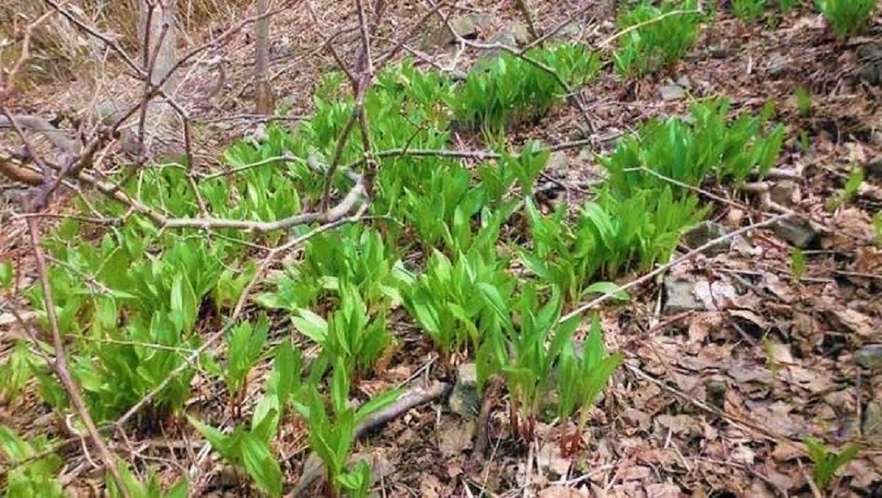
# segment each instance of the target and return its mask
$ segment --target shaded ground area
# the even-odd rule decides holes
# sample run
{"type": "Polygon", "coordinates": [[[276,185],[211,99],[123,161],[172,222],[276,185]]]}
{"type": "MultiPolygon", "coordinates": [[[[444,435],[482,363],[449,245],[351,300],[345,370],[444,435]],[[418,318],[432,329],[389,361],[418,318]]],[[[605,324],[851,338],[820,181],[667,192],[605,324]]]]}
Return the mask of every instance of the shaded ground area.
{"type": "MultiPolygon", "coordinates": [[[[581,92],[587,102],[592,131],[584,128],[575,109],[562,107],[537,126],[517,130],[512,141],[538,137],[550,143],[592,138],[595,149],[571,150],[554,158],[570,199],[583,195],[580,186],[596,176],[592,152],[609,151],[617,137],[652,117],[687,113],[690,100],[728,94],[735,109],[758,112],[769,99],[776,104],[775,120],[787,125],[787,138],[775,174],[738,191],[722,186],[703,191],[704,199],[715,204],[713,219],[731,230],[757,218],[759,211],[794,212],[810,217],[812,224],[757,231],[734,239],[726,251],[698,256],[633,290],[635,302],[603,310],[603,326],[610,348],[622,351],[628,360],[592,417],[585,447],[575,460],[561,458],[557,444],[560,426],[539,426],[537,444],[529,449],[515,445],[506,433],[506,411],[492,414],[490,426],[491,458],[475,467],[471,453],[475,427],[436,403],[412,409],[360,443],[359,451],[371,454],[382,476],[378,487],[389,496],[476,496],[482,491],[509,497],[536,491],[541,496],[812,496],[810,465],[800,441],[810,435],[837,449],[852,441],[862,445],[860,456],[841,471],[838,496],[879,496],[882,477],[882,374],[859,365],[882,339],[882,249],[873,244],[872,216],[882,205],[882,182],[879,89],[866,81],[868,61],[859,59],[857,48],[882,41],[873,35],[849,44],[836,41],[817,14],[804,8],[781,18],[774,29],[733,19],[724,14],[703,32],[698,44],[672,72],[652,80],[624,81],[609,68],[581,92]],[[840,192],[854,167],[866,168],[866,182],[854,198],[832,211],[825,204],[840,192]],[[811,92],[811,113],[801,113],[796,94],[799,85],[811,92]],[[793,246],[799,246],[807,261],[802,271],[792,265],[793,246]]],[[[273,21],[273,85],[292,118],[310,113],[310,95],[318,76],[336,65],[332,55],[320,49],[329,34],[356,21],[333,2],[301,11],[289,10],[273,21]]],[[[244,36],[222,54],[228,63],[223,85],[209,98],[193,104],[197,116],[206,116],[200,129],[204,166],[210,168],[222,146],[255,129],[254,120],[228,116],[249,114],[250,45],[244,36]]],[[[113,449],[126,458],[154,461],[173,477],[194,466],[193,444],[179,432],[165,437],[114,443],[113,449]]],[[[365,389],[390,385],[416,376],[437,377],[441,371],[413,328],[403,323],[397,331],[406,347],[396,354],[385,373],[367,382],[365,389]]],[[[59,431],[58,422],[31,395],[0,409],[0,422],[30,434],[59,431]]],[[[281,428],[278,448],[289,482],[297,482],[307,452],[302,426],[291,420],[281,428]]],[[[520,11],[491,2],[470,2],[469,7],[490,19],[476,31],[480,42],[521,21],[520,11]]],[[[424,8],[396,1],[379,29],[381,44],[417,25],[424,8]]],[[[591,8],[565,34],[595,46],[616,33],[612,24],[591,8]]],[[[192,487],[219,497],[241,495],[219,461],[197,473],[192,487]]],[[[25,230],[5,216],[0,237],[0,256],[28,265],[25,230]]],[[[538,1],[533,5],[542,31],[558,25],[583,6],[574,3],[538,1]]],[[[77,444],[66,455],[72,488],[90,496],[88,464],[77,444]]],[[[409,53],[418,59],[447,66],[455,57],[456,48],[415,40],[409,53]]],[[[195,411],[210,414],[217,386],[199,384],[195,411]]],[[[344,61],[352,57],[357,41],[355,31],[341,35],[333,42],[344,61]]],[[[63,100],[39,92],[23,107],[56,109],[63,100]]],[[[204,88],[216,75],[210,71],[194,76],[194,87],[204,88]]],[[[470,48],[460,56],[464,66],[481,52],[470,48]]],[[[5,324],[4,350],[16,332],[5,324]]],[[[682,253],[698,246],[684,241],[682,253]]]]}

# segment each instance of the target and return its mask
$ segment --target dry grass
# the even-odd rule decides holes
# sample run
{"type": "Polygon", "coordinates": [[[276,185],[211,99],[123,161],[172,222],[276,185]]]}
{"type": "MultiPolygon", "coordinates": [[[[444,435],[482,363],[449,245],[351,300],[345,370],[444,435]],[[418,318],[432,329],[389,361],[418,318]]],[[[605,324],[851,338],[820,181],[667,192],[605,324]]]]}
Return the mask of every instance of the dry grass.
{"type": "MultiPolygon", "coordinates": [[[[97,64],[106,59],[105,48],[101,42],[85,34],[70,21],[58,14],[48,17],[32,34],[29,62],[17,77],[17,87],[24,92],[29,92],[42,84],[74,80],[93,75],[97,64]]],[[[60,4],[85,24],[100,30],[109,38],[114,39],[131,54],[137,53],[138,41],[138,11],[136,2],[109,2],[102,0],[85,0],[74,4],[60,4]]],[[[19,57],[24,28],[52,8],[48,3],[30,0],[14,0],[10,2],[0,2],[0,67],[9,67],[19,57]]],[[[197,36],[216,25],[227,25],[230,20],[241,16],[252,4],[252,0],[177,0],[179,18],[184,36],[197,36]]]]}

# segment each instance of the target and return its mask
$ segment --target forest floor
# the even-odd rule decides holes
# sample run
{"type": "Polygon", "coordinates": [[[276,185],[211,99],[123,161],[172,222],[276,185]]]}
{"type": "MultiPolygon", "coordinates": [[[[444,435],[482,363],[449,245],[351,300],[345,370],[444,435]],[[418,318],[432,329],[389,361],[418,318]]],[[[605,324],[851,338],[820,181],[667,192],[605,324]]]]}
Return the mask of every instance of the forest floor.
{"type": "MultiPolygon", "coordinates": [[[[715,255],[698,255],[632,290],[632,302],[601,309],[607,346],[626,355],[625,365],[592,417],[584,451],[571,459],[560,456],[554,425],[539,425],[536,444],[523,448],[507,438],[502,410],[490,419],[491,456],[476,466],[471,451],[475,428],[436,403],[415,407],[357,444],[382,471],[379,496],[545,496],[882,496],[882,371],[862,368],[855,359],[882,341],[882,249],[874,240],[871,218],[882,206],[882,108],[879,104],[880,89],[863,80],[858,46],[882,42],[872,25],[865,36],[847,43],[836,39],[819,15],[808,6],[775,17],[775,27],[764,21],[744,22],[721,10],[686,58],[665,74],[637,81],[625,81],[609,68],[580,91],[588,107],[594,149],[568,151],[555,159],[565,164],[562,182],[573,196],[596,168],[591,154],[611,151],[615,139],[651,118],[686,114],[693,100],[726,94],[736,110],[758,112],[768,100],[776,103],[775,121],[786,124],[786,141],[773,176],[744,189],[726,188],[701,194],[714,207],[712,220],[732,229],[760,219],[763,211],[792,212],[812,222],[790,230],[759,229],[734,238],[730,249],[715,255]],[[861,450],[826,491],[811,484],[812,466],[801,440],[809,435],[840,451],[848,441],[860,444],[861,450]],[[865,181],[855,196],[831,210],[827,202],[842,191],[853,168],[865,168],[865,181]],[[689,306],[673,306],[670,293],[683,286],[694,291],[689,306]],[[811,113],[801,113],[795,92],[800,85],[811,93],[811,113]],[[801,244],[805,270],[794,269],[793,244],[801,244]]],[[[330,34],[357,24],[354,14],[336,1],[313,1],[312,12],[288,8],[273,19],[272,87],[292,118],[311,113],[311,94],[320,76],[337,63],[322,47],[330,34]]],[[[203,122],[199,156],[217,162],[224,147],[254,129],[249,83],[252,45],[243,34],[222,49],[228,67],[222,87],[192,111],[203,122]]],[[[548,30],[582,10],[568,36],[596,47],[615,34],[615,27],[605,13],[581,8],[593,2],[531,1],[539,31],[548,30]]],[[[587,137],[579,111],[563,106],[536,126],[522,127],[508,138],[515,144],[534,137],[552,145],[587,137]]],[[[0,408],[0,422],[26,435],[57,430],[61,423],[33,395],[0,408]]],[[[11,202],[1,211],[0,260],[11,259],[25,272],[31,271],[27,233],[11,202]]],[[[170,476],[192,467],[186,452],[171,452],[171,445],[188,443],[180,434],[111,444],[123,457],[167,450],[178,456],[161,458],[170,476]]],[[[76,106],[78,88],[67,81],[22,95],[18,109],[45,112],[76,106]]],[[[475,41],[482,42],[524,18],[513,2],[470,1],[467,10],[489,14],[475,41]]],[[[371,382],[389,386],[422,371],[433,372],[428,349],[416,347],[396,354],[393,365],[371,382]]],[[[277,446],[288,482],[297,482],[307,453],[302,426],[291,422],[277,446]]],[[[419,20],[421,11],[409,2],[389,2],[377,42],[389,44],[419,20]]],[[[92,496],[94,480],[79,444],[66,448],[66,483],[73,492],[92,496]]],[[[243,488],[226,488],[218,466],[203,470],[194,486],[202,495],[239,496],[243,488]]],[[[408,42],[408,55],[448,63],[457,47],[408,42]]],[[[344,62],[352,62],[358,41],[354,34],[334,42],[344,62]]],[[[0,321],[0,350],[8,352],[17,334],[14,323],[0,321]]],[[[217,75],[195,72],[195,86],[208,85],[217,75]]],[[[480,49],[466,49],[462,61],[474,60],[480,49]]],[[[64,195],[49,209],[65,212],[64,195]]],[[[630,274],[622,283],[641,277],[630,274]]]]}

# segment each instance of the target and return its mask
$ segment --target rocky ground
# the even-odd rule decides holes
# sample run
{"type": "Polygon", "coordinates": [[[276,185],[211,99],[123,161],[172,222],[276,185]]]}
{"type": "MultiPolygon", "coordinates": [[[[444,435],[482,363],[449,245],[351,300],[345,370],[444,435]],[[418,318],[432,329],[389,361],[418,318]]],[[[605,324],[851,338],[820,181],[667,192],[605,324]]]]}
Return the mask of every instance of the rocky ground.
{"type": "MultiPolygon", "coordinates": [[[[759,110],[768,99],[776,102],[776,120],[787,125],[787,141],[773,176],[745,187],[704,193],[715,206],[713,219],[683,241],[683,253],[756,216],[758,211],[794,212],[809,220],[752,232],[678,265],[634,290],[635,302],[603,310],[603,325],[610,347],[626,354],[626,364],[591,421],[591,436],[584,451],[572,461],[560,455],[554,426],[539,426],[536,447],[518,448],[507,440],[500,414],[491,421],[492,458],[477,468],[470,463],[475,425],[450,412],[445,403],[414,408],[362,442],[357,449],[372,456],[383,496],[532,495],[551,496],[822,496],[810,483],[811,462],[805,458],[802,438],[810,434],[835,449],[856,441],[863,450],[841,473],[832,496],[882,496],[882,248],[873,244],[872,215],[882,207],[882,115],[878,100],[882,76],[882,22],[848,43],[836,40],[817,13],[806,7],[776,18],[776,24],[743,22],[724,12],[704,30],[697,45],[675,69],[655,79],[624,81],[610,70],[581,91],[588,105],[590,131],[574,108],[561,108],[540,125],[517,130],[512,139],[539,138],[551,143],[582,138],[593,138],[594,148],[557,154],[553,161],[569,194],[579,196],[579,186],[594,175],[593,153],[610,149],[614,139],[650,117],[685,113],[692,99],[728,94],[736,109],[759,110]],[[866,180],[855,198],[832,211],[824,203],[841,191],[852,168],[864,168],[866,180]],[[812,95],[810,116],[799,113],[795,89],[803,85],[812,95]],[[791,265],[791,248],[799,247],[807,257],[804,272],[791,265]]],[[[354,14],[336,2],[325,0],[286,10],[273,19],[271,82],[291,121],[310,112],[310,96],[319,75],[337,64],[321,47],[331,33],[356,24],[354,14]]],[[[224,145],[257,129],[250,115],[250,41],[244,34],[211,55],[223,62],[193,69],[187,105],[199,124],[198,155],[210,168],[224,145]],[[211,87],[221,69],[225,75],[219,88],[211,87]]],[[[586,1],[568,2],[530,1],[540,33],[565,24],[559,35],[598,47],[616,33],[608,13],[586,1]]],[[[529,27],[513,2],[467,2],[452,23],[462,36],[484,43],[521,41],[530,37],[529,27]]],[[[407,54],[427,65],[462,71],[487,51],[449,45],[439,20],[432,17],[408,44],[407,54]]],[[[22,110],[63,113],[84,104],[75,83],[61,82],[24,96],[18,104],[22,110]]],[[[28,269],[26,235],[11,197],[0,212],[0,259],[13,258],[28,269]]],[[[427,7],[408,2],[390,2],[379,32],[379,44],[389,46],[418,22],[427,7]]],[[[303,470],[304,434],[293,423],[278,452],[288,457],[284,469],[294,483],[303,470]]],[[[25,403],[0,408],[0,423],[31,433],[42,412],[25,403]]],[[[429,361],[427,352],[415,349],[403,357],[391,377],[420,371],[429,361]]],[[[231,493],[220,471],[211,471],[197,484],[204,493],[231,493]]],[[[358,40],[354,30],[333,41],[343,60],[351,62],[358,40]]],[[[71,465],[72,489],[90,489],[71,465]]],[[[7,319],[0,348],[8,350],[13,327],[7,319]]],[[[132,441],[137,448],[162,447],[163,441],[132,441]]],[[[69,450],[72,464],[84,458],[78,448],[69,450]]],[[[50,209],[65,212],[64,195],[50,209]]]]}

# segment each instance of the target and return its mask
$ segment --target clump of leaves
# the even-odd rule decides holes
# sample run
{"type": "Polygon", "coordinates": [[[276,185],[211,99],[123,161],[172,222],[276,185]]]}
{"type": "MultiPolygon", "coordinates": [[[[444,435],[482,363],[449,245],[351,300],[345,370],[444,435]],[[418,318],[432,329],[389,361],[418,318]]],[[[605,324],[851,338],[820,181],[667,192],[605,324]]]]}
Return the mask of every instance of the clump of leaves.
{"type": "Polygon", "coordinates": [[[839,470],[846,465],[856,457],[860,451],[860,447],[854,444],[849,444],[842,452],[837,453],[824,446],[823,443],[812,437],[806,437],[803,441],[807,448],[809,456],[814,466],[812,477],[814,482],[820,490],[825,490],[839,470]]]}
{"type": "Polygon", "coordinates": [[[228,357],[226,367],[223,374],[230,396],[235,417],[240,417],[241,407],[247,385],[248,375],[262,354],[268,336],[269,326],[266,315],[262,315],[256,325],[249,322],[242,322],[231,330],[227,335],[227,353],[228,357]]]}
{"type": "Polygon", "coordinates": [[[581,44],[564,44],[551,48],[534,48],[521,57],[507,52],[487,62],[479,61],[478,65],[456,89],[447,101],[454,115],[460,124],[471,129],[480,129],[492,135],[518,122],[533,121],[544,116],[568,92],[578,88],[597,74],[600,68],[600,59],[597,54],[589,51],[581,44]]]}
{"type": "Polygon", "coordinates": [[[393,339],[388,329],[385,307],[381,309],[372,317],[356,287],[346,282],[340,282],[339,297],[336,308],[327,319],[308,309],[302,308],[298,310],[299,316],[291,317],[295,328],[320,346],[322,354],[321,361],[333,365],[339,360],[347,370],[347,376],[361,376],[372,370],[375,361],[386,351],[393,339]]]}
{"type": "Polygon", "coordinates": [[[876,8],[877,4],[877,0],[815,0],[815,4],[822,13],[829,24],[832,26],[839,37],[844,38],[852,35],[856,33],[866,25],[876,8]]]}
{"type": "Polygon", "coordinates": [[[250,426],[235,425],[232,431],[227,433],[188,415],[188,420],[211,444],[213,448],[230,464],[243,467],[260,490],[273,497],[282,496],[283,477],[280,465],[273,452],[271,443],[277,432],[279,422],[282,418],[293,398],[299,397],[302,391],[301,380],[301,371],[302,359],[298,351],[293,348],[290,341],[284,341],[276,348],[272,370],[269,376],[265,393],[258,401],[253,412],[250,426]]]}
{"type": "Polygon", "coordinates": [[[783,143],[784,127],[780,123],[771,127],[769,120],[774,112],[773,104],[767,104],[760,115],[754,116],[743,113],[733,120],[729,119],[730,102],[727,98],[693,106],[690,119],[672,118],[662,121],[655,118],[641,126],[639,132],[620,141],[612,155],[600,159],[610,174],[606,183],[617,196],[628,197],[640,190],[655,189],[664,184],[672,185],[678,197],[687,194],[690,190],[683,185],[698,186],[712,175],[719,183],[742,182],[750,173],[764,174],[774,166],[783,143]]]}
{"type": "Polygon", "coordinates": [[[747,21],[753,21],[759,18],[767,9],[767,0],[731,0],[731,7],[734,14],[740,19],[747,21]]]}
{"type": "Polygon", "coordinates": [[[459,253],[453,262],[439,251],[435,251],[429,259],[422,275],[413,275],[402,291],[405,307],[421,328],[425,331],[440,353],[447,358],[467,347],[474,351],[480,347],[489,328],[493,327],[496,321],[493,311],[486,305],[480,290],[482,286],[493,286],[504,299],[508,299],[514,291],[515,282],[507,270],[507,261],[472,249],[467,253],[459,253]]]}
{"type": "MultiPolygon", "coordinates": [[[[510,419],[513,431],[528,441],[533,437],[537,419],[552,391],[557,392],[560,400],[559,409],[562,418],[569,419],[578,411],[582,412],[578,425],[580,434],[587,419],[587,410],[592,406],[621,362],[621,355],[606,356],[599,325],[595,320],[584,354],[576,354],[573,344],[574,333],[581,322],[581,316],[575,315],[562,321],[563,294],[558,287],[553,287],[544,305],[538,287],[528,282],[515,302],[507,303],[492,286],[480,285],[484,301],[494,310],[501,326],[490,331],[478,354],[479,381],[497,373],[501,374],[511,395],[511,410],[510,419]]],[[[562,446],[571,449],[575,446],[565,434],[561,441],[562,446]]]]}
{"type": "Polygon", "coordinates": [[[12,430],[5,426],[0,426],[0,451],[5,457],[4,467],[7,468],[3,486],[0,490],[4,496],[16,497],[35,496],[58,497],[66,496],[57,478],[63,464],[62,458],[53,451],[40,456],[41,452],[51,446],[46,436],[38,436],[30,441],[26,441],[20,437],[12,430]]]}
{"type": "Polygon", "coordinates": [[[388,391],[377,396],[355,409],[349,402],[350,382],[343,359],[337,359],[333,368],[330,389],[330,404],[320,395],[314,383],[309,383],[305,397],[306,403],[295,403],[295,407],[307,422],[309,437],[309,445],[325,465],[326,482],[332,497],[339,497],[344,489],[354,496],[361,497],[366,496],[370,483],[370,469],[366,460],[360,460],[354,468],[347,469],[347,461],[356,438],[358,426],[370,415],[392,404],[401,394],[400,390],[388,391]]]}
{"type": "Polygon", "coordinates": [[[849,174],[844,187],[842,191],[838,193],[834,196],[827,199],[826,203],[826,208],[831,211],[835,210],[848,202],[857,195],[864,180],[864,170],[860,167],[853,167],[849,174]]]}
{"type": "Polygon", "coordinates": [[[566,341],[560,353],[557,369],[558,373],[558,413],[562,419],[568,419],[578,413],[579,417],[574,434],[563,433],[561,439],[562,454],[571,454],[580,447],[582,435],[587,422],[590,408],[595,404],[612,376],[624,360],[621,353],[608,354],[603,342],[603,336],[598,317],[593,316],[590,331],[581,351],[577,351],[572,341],[566,341]]]}
{"type": "Polygon", "coordinates": [[[702,16],[696,9],[698,3],[694,0],[664,0],[659,7],[649,0],[643,0],[637,5],[618,16],[617,25],[620,30],[629,30],[625,35],[620,37],[613,58],[616,69],[621,75],[642,77],[668,67],[683,57],[693,45],[698,35],[702,16]]]}
{"type": "Polygon", "coordinates": [[[125,462],[120,461],[118,465],[119,474],[125,489],[125,494],[121,491],[109,472],[106,473],[105,478],[106,489],[110,498],[121,498],[128,496],[143,498],[186,498],[188,495],[188,482],[186,478],[179,479],[171,488],[166,491],[162,489],[159,476],[150,470],[146,485],[142,483],[125,462]]]}
{"type": "Polygon", "coordinates": [[[572,222],[566,219],[564,206],[550,215],[542,215],[529,200],[526,205],[532,244],[518,251],[525,267],[544,282],[560,286],[569,302],[579,302],[586,294],[606,291],[608,286],[601,281],[611,280],[631,269],[645,269],[657,261],[667,258],[676,245],[683,230],[696,223],[703,215],[694,196],[676,199],[670,186],[661,186],[654,190],[646,189],[635,191],[628,196],[616,196],[611,189],[603,189],[595,202],[584,204],[572,222]]]}

